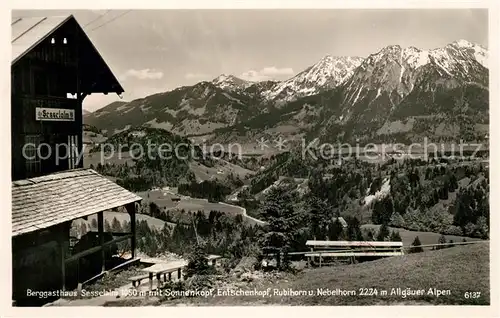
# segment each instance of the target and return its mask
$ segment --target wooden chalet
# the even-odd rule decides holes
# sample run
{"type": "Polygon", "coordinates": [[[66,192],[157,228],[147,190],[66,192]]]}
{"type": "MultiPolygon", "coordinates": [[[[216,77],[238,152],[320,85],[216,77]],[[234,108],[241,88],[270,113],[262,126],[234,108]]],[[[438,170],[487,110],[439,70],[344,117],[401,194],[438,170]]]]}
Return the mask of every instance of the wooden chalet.
{"type": "Polygon", "coordinates": [[[68,279],[80,283],[79,266],[80,261],[91,255],[99,259],[101,272],[107,269],[106,265],[105,252],[112,245],[129,239],[132,258],[135,258],[135,223],[136,203],[142,199],[90,169],[83,169],[82,142],[82,102],[87,95],[94,93],[114,93],[121,94],[124,90],[108,66],[74,17],[70,15],[61,17],[20,18],[12,20],[11,101],[12,172],[12,219],[13,299],[20,303],[27,298],[27,290],[38,291],[61,290],[77,286],[67,286],[68,279]],[[73,220],[87,217],[97,213],[98,227],[96,235],[98,244],[75,254],[70,247],[70,230],[73,220]],[[104,231],[103,211],[114,209],[120,207],[125,207],[130,217],[131,228],[130,233],[107,235],[104,231]]]}

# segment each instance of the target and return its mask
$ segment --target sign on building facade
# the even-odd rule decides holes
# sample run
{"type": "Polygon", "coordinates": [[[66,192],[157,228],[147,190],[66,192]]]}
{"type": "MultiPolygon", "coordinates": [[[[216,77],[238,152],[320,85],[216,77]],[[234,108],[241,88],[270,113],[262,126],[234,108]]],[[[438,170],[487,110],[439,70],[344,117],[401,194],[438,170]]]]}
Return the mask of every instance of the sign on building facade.
{"type": "Polygon", "coordinates": [[[36,111],[36,120],[41,121],[74,121],[75,119],[75,110],[69,109],[47,108],[38,108],[37,106],[36,111]]]}

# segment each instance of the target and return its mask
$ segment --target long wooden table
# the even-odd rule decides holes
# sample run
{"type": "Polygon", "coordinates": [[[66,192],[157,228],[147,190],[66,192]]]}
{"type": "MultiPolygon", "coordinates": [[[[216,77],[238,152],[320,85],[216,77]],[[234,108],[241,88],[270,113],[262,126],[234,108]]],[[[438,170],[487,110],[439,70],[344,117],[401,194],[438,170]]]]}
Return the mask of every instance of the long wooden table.
{"type": "Polygon", "coordinates": [[[181,278],[181,272],[183,268],[187,266],[188,263],[185,261],[175,261],[177,262],[163,263],[158,263],[146,268],[142,269],[142,271],[149,273],[149,290],[152,291],[153,285],[153,281],[154,275],[156,275],[157,281],[157,287],[159,288],[161,285],[161,275],[165,276],[164,277],[164,281],[167,281],[166,276],[168,273],[168,279],[171,280],[172,271],[173,272],[177,271],[179,281],[181,278]]]}
{"type": "MultiPolygon", "coordinates": [[[[161,277],[163,274],[164,281],[167,282],[167,273],[168,275],[168,280],[172,280],[172,273],[177,271],[177,275],[179,280],[181,280],[182,269],[188,265],[188,261],[172,261],[174,262],[162,263],[158,263],[146,268],[140,270],[149,273],[149,290],[152,291],[153,287],[153,279],[155,275],[157,279],[157,287],[160,288],[161,286],[161,277]]],[[[207,255],[207,260],[212,266],[216,266],[216,260],[222,257],[218,255],[207,255]]]]}

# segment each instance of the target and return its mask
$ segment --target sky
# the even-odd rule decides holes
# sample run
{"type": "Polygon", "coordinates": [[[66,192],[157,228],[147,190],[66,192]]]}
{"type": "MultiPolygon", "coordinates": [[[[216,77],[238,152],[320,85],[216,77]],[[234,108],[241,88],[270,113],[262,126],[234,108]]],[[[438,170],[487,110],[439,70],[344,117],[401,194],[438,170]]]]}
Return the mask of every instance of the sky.
{"type": "MultiPolygon", "coordinates": [[[[431,49],[444,46],[456,40],[463,39],[488,47],[488,12],[483,9],[370,9],[362,10],[358,9],[282,10],[72,10],[17,10],[12,13],[13,17],[41,16],[73,14],[84,29],[125,89],[122,100],[128,101],[155,93],[168,91],[181,86],[191,85],[204,80],[211,80],[221,74],[231,74],[247,80],[285,80],[312,65],[326,55],[366,57],[389,45],[414,46],[421,49],[431,49]]],[[[93,111],[121,98],[113,94],[106,95],[92,94],[85,99],[83,108],[93,111]]]]}

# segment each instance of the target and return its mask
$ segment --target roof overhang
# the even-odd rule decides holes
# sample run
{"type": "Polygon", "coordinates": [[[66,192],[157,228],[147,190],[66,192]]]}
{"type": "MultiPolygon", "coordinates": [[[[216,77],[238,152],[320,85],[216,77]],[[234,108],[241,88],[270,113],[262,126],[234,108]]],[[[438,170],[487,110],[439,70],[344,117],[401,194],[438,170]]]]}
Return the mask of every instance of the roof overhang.
{"type": "Polygon", "coordinates": [[[44,176],[12,182],[12,237],[36,231],[69,221],[136,202],[141,201],[141,197],[123,188],[91,169],[78,169],[55,173],[44,176]]]}
{"type": "Polygon", "coordinates": [[[70,28],[75,34],[78,39],[79,63],[79,68],[80,78],[82,82],[79,88],[81,92],[86,94],[97,93],[111,93],[122,94],[124,90],[109,66],[104,60],[102,56],[72,14],[67,16],[35,17],[14,19],[11,24],[12,30],[11,38],[12,50],[12,54],[11,65],[13,66],[22,60],[28,53],[36,48],[43,43],[50,40],[56,33],[65,28],[70,28]]]}

